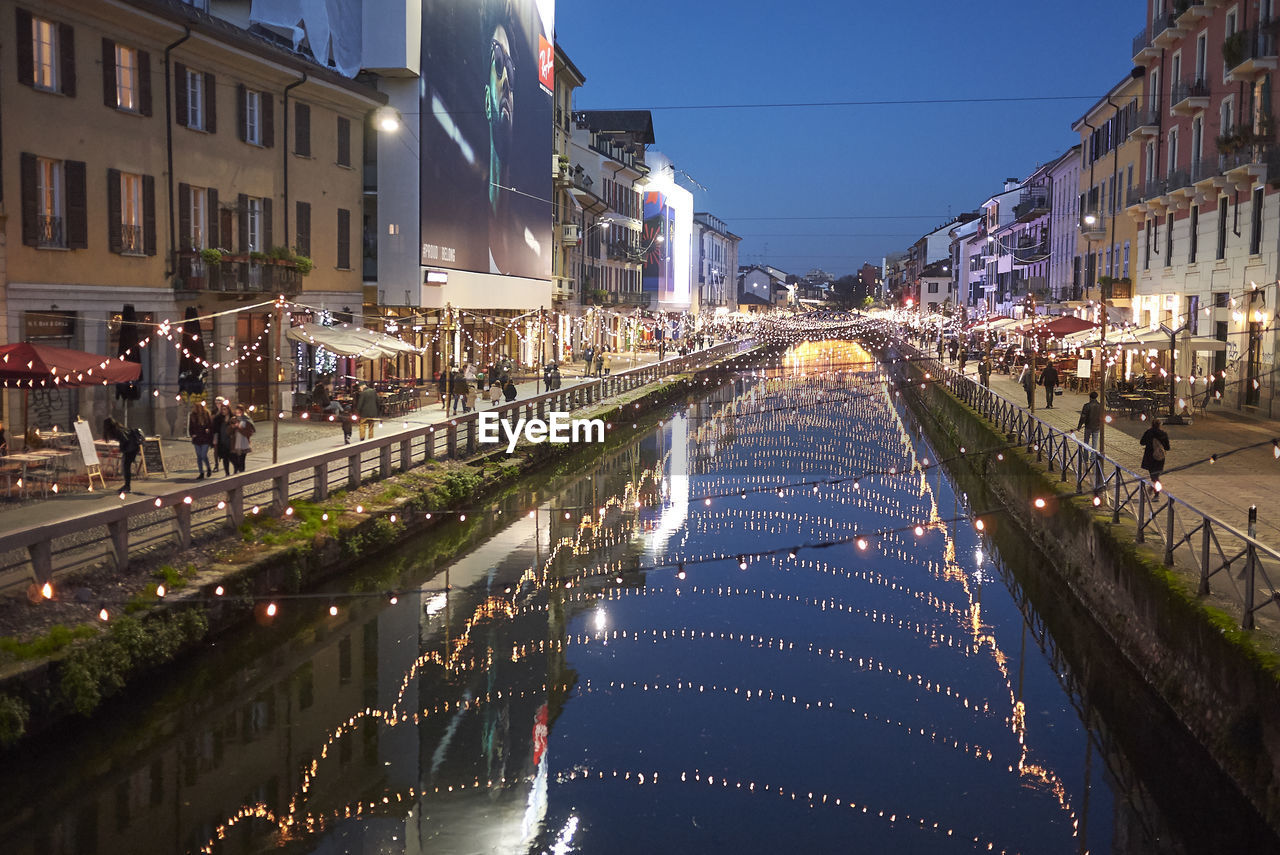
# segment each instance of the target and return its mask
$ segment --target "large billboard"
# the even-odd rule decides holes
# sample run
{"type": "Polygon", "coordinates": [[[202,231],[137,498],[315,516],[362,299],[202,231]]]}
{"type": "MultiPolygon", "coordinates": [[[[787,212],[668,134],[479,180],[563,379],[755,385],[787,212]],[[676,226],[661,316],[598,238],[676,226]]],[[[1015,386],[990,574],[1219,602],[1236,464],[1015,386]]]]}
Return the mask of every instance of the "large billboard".
{"type": "Polygon", "coordinates": [[[551,276],[552,113],[554,0],[424,0],[422,23],[421,110],[421,263],[428,266],[549,280],[551,276]]]}
{"type": "Polygon", "coordinates": [[[655,295],[660,302],[669,301],[673,286],[673,274],[670,251],[670,238],[673,232],[674,213],[664,193],[649,190],[643,197],[643,229],[641,237],[643,253],[642,289],[644,293],[655,295]]]}

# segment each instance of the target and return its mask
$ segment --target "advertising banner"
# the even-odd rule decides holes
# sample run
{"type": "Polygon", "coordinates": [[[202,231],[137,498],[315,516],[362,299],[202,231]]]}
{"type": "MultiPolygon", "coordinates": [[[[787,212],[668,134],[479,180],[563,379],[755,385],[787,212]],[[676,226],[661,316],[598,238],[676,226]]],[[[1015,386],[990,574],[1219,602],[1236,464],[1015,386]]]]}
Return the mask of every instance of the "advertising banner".
{"type": "Polygon", "coordinates": [[[643,196],[643,216],[642,247],[645,251],[642,278],[642,292],[655,295],[660,302],[669,300],[673,290],[673,273],[669,255],[669,242],[673,229],[674,213],[664,193],[649,190],[643,196]]]}
{"type": "Polygon", "coordinates": [[[547,280],[551,275],[552,114],[553,64],[553,0],[424,0],[422,23],[421,166],[421,263],[428,266],[547,280]]]}

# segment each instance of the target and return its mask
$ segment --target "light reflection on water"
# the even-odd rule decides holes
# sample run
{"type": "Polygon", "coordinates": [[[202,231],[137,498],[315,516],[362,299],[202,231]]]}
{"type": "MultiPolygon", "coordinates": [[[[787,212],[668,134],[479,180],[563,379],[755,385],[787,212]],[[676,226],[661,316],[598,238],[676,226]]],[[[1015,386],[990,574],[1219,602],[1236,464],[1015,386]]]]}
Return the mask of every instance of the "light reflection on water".
{"type": "Polygon", "coordinates": [[[1108,852],[1117,834],[1140,841],[1145,820],[1121,803],[1068,694],[1003,580],[998,554],[965,521],[965,507],[891,402],[877,369],[857,345],[824,343],[793,349],[780,370],[740,376],[679,411],[639,442],[591,461],[579,477],[530,503],[518,498],[501,507],[513,523],[438,574],[422,569],[419,594],[300,624],[287,638],[279,627],[253,630],[264,652],[255,659],[239,652],[234,691],[215,691],[164,721],[178,738],[117,737],[141,748],[19,828],[17,853],[185,851],[454,852],[850,851],[885,852],[1108,852]]]}

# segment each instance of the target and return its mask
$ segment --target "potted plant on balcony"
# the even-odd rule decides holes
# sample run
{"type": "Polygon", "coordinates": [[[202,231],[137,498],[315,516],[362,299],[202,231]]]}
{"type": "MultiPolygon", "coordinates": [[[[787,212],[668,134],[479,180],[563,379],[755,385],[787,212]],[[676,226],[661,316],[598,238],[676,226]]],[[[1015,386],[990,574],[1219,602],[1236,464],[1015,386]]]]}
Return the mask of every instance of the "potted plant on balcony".
{"type": "Polygon", "coordinates": [[[1231,129],[1227,132],[1217,137],[1216,144],[1219,152],[1225,154],[1230,154],[1240,149],[1243,143],[1240,134],[1231,129]]]}
{"type": "Polygon", "coordinates": [[[1242,30],[1231,35],[1223,42],[1223,53],[1224,63],[1228,69],[1233,69],[1241,64],[1246,57],[1247,47],[1247,32],[1242,30]]]}
{"type": "Polygon", "coordinates": [[[223,259],[223,254],[219,249],[213,248],[207,248],[200,250],[199,257],[204,263],[213,265],[220,264],[223,259]]]}
{"type": "Polygon", "coordinates": [[[313,261],[310,257],[299,255],[295,255],[292,260],[300,275],[304,276],[308,275],[312,270],[314,265],[313,261]]]}
{"type": "Polygon", "coordinates": [[[257,251],[250,251],[248,254],[248,259],[251,264],[262,264],[269,258],[265,252],[257,251]]]}

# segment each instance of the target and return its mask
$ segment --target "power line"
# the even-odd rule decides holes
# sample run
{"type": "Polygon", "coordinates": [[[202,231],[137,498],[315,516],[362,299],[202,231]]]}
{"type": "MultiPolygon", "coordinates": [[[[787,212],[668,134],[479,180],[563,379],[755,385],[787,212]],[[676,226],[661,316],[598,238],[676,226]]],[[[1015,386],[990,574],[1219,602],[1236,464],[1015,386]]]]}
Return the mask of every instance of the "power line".
{"type": "Polygon", "coordinates": [[[1086,95],[1064,95],[985,97],[855,100],[843,101],[702,104],[684,105],[658,105],[622,107],[582,108],[577,109],[630,111],[639,110],[657,111],[802,108],[869,106],[973,104],[988,103],[992,104],[1069,101],[1096,101],[1098,96],[1094,93],[1086,95]]]}

